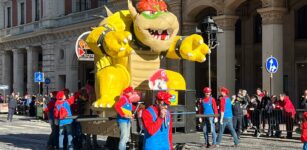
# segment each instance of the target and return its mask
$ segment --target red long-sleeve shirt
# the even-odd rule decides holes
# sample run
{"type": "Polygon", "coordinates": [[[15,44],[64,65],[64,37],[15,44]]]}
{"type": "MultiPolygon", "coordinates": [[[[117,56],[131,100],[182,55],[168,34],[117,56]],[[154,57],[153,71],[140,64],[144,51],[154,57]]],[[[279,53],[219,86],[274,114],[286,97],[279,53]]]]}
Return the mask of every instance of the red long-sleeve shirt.
{"type": "Polygon", "coordinates": [[[221,110],[219,111],[224,112],[225,112],[226,99],[229,97],[225,96],[222,98],[221,99],[220,104],[220,108],[221,110]]]}
{"type": "MultiPolygon", "coordinates": [[[[212,96],[212,105],[214,113],[214,114],[218,114],[217,105],[216,106],[216,101],[212,96]]],[[[207,103],[208,102],[209,102],[210,97],[205,97],[203,100],[203,102],[207,103]]],[[[204,107],[203,109],[203,105],[201,105],[201,110],[203,114],[204,107]]]]}
{"type": "MultiPolygon", "coordinates": [[[[164,119],[160,118],[159,115],[159,110],[158,106],[152,105],[154,106],[149,106],[152,107],[157,117],[156,121],[153,121],[152,115],[151,114],[147,109],[142,112],[142,119],[144,126],[144,127],[146,130],[150,135],[154,135],[161,127],[163,123],[164,119]]],[[[172,149],[172,118],[170,114],[170,118],[169,135],[170,149],[172,149]]],[[[162,140],[161,142],[163,142],[162,140]]],[[[158,142],[157,144],[159,144],[158,142]]]]}
{"type": "MultiPolygon", "coordinates": [[[[125,115],[121,108],[124,104],[125,105],[127,99],[128,103],[131,103],[127,95],[123,94],[125,95],[122,95],[118,101],[116,102],[115,107],[116,112],[122,117],[126,116],[125,115]]],[[[132,111],[134,111],[136,107],[135,106],[131,104],[132,106],[132,111]]]]}

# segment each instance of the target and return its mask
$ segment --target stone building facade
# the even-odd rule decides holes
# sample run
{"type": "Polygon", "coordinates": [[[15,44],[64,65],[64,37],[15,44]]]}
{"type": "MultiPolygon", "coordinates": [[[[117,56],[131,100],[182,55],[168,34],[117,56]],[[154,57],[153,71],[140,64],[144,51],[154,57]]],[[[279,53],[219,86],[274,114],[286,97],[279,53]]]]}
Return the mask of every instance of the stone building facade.
{"type": "MultiPolygon", "coordinates": [[[[307,86],[307,80],[305,76],[307,72],[307,23],[303,17],[307,18],[307,1],[302,0],[175,0],[169,0],[169,9],[177,16],[180,23],[180,34],[185,35],[194,33],[197,26],[201,29],[201,22],[208,16],[212,16],[216,24],[225,31],[216,35],[220,44],[217,49],[212,50],[212,87],[216,90],[222,86],[228,87],[232,93],[241,88],[247,89],[250,93],[254,93],[255,89],[259,87],[270,91],[270,77],[265,68],[265,60],[273,54],[279,61],[279,69],[272,81],[272,94],[278,94],[284,92],[288,93],[293,99],[297,100],[302,92],[307,86]]],[[[33,82],[34,71],[41,71],[52,80],[48,90],[57,90],[65,87],[75,91],[81,86],[85,84],[87,79],[92,78],[94,65],[90,62],[78,62],[74,51],[75,41],[80,34],[97,25],[101,19],[93,15],[106,15],[102,5],[106,5],[113,11],[128,8],[125,0],[38,0],[0,0],[0,84],[10,85],[10,90],[33,93],[38,92],[38,85],[33,82]]],[[[180,71],[186,78],[188,89],[196,90],[200,97],[201,89],[208,84],[208,62],[202,63],[196,63],[185,61],[166,60],[165,67],[173,70],[180,71]]],[[[42,89],[46,90],[46,85],[42,85],[42,89]]]]}

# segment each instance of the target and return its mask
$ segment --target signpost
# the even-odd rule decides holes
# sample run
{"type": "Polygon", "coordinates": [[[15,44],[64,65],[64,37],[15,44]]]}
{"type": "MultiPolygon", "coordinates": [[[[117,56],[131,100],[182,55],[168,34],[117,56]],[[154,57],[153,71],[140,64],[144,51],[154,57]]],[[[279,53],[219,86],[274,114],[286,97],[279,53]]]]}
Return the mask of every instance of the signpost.
{"type": "Polygon", "coordinates": [[[40,90],[40,86],[41,82],[44,82],[44,73],[40,72],[35,72],[34,75],[34,82],[38,83],[39,85],[39,94],[41,94],[40,90]]]}
{"type": "Polygon", "coordinates": [[[271,56],[266,60],[266,69],[270,74],[270,93],[272,96],[272,86],[273,74],[277,72],[278,70],[278,61],[275,57],[271,56]]]}
{"type": "Polygon", "coordinates": [[[48,86],[51,82],[50,78],[46,77],[48,78],[45,78],[45,81],[47,94],[48,96],[49,90],[49,86],[48,86]]]}

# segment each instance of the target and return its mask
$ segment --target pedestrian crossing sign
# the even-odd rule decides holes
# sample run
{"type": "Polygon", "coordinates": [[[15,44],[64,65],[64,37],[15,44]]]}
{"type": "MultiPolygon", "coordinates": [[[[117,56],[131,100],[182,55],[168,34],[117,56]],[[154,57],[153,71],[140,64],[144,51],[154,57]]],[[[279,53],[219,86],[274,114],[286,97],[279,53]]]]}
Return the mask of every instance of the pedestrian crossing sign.
{"type": "Polygon", "coordinates": [[[266,68],[269,73],[276,73],[278,70],[278,60],[274,57],[272,56],[268,58],[266,62],[266,68]]]}
{"type": "Polygon", "coordinates": [[[44,74],[41,72],[35,72],[34,75],[34,82],[44,82],[44,74]]]}

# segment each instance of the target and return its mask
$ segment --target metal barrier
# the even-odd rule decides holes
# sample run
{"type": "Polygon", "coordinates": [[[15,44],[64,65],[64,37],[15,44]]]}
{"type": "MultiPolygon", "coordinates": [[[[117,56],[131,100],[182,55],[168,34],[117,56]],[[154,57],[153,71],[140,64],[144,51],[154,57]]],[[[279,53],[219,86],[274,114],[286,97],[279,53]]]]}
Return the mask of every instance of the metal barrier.
{"type": "Polygon", "coordinates": [[[290,112],[289,114],[283,110],[275,110],[255,109],[249,109],[247,115],[247,120],[246,118],[248,125],[254,129],[255,129],[255,133],[258,137],[262,134],[266,134],[268,136],[272,136],[281,137],[282,132],[286,132],[288,134],[286,134],[288,138],[292,138],[292,133],[299,129],[300,127],[300,123],[303,121],[302,114],[307,111],[307,110],[296,110],[296,113],[293,117],[290,112]]]}

